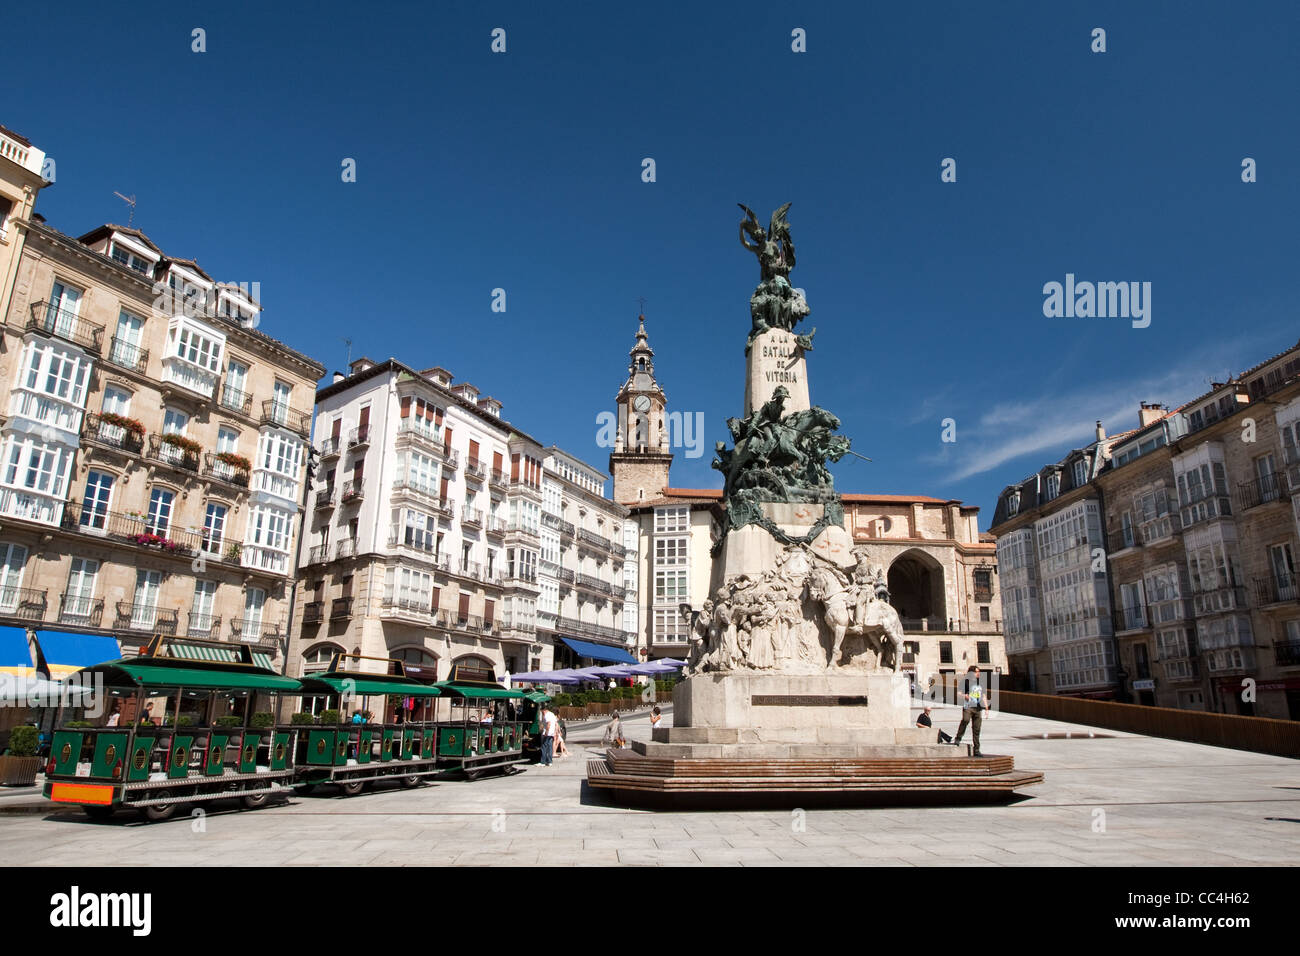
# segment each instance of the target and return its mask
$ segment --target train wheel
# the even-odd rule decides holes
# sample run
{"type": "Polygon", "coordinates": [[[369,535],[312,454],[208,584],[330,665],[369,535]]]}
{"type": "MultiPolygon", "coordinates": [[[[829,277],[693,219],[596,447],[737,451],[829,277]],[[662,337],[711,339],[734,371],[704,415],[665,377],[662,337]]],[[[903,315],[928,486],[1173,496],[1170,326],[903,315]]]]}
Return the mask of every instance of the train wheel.
{"type": "MultiPolygon", "coordinates": [[[[162,822],[172,817],[176,812],[178,806],[176,802],[150,805],[141,808],[145,819],[150,822],[162,822]]],[[[171,796],[169,791],[163,790],[155,794],[156,799],[167,799],[171,796]]]]}
{"type": "Polygon", "coordinates": [[[478,769],[470,770],[468,769],[463,772],[467,781],[474,781],[483,775],[483,769],[478,769]]]}
{"type": "Polygon", "coordinates": [[[340,787],[345,795],[350,797],[355,796],[361,793],[365,786],[365,781],[349,781],[340,783],[340,787]]]}
{"type": "Polygon", "coordinates": [[[298,783],[293,786],[294,793],[299,796],[307,796],[314,792],[316,785],[312,783],[298,783]]]}
{"type": "Polygon", "coordinates": [[[258,809],[266,805],[269,801],[271,795],[268,793],[261,793],[257,794],[250,794],[242,796],[242,804],[247,809],[258,809]]]}
{"type": "Polygon", "coordinates": [[[94,805],[83,805],[82,808],[86,815],[93,820],[105,820],[111,817],[114,813],[116,808],[112,806],[94,805]]]}
{"type": "Polygon", "coordinates": [[[400,778],[401,786],[405,788],[413,788],[419,785],[421,781],[420,777],[416,775],[407,775],[400,778]]]}

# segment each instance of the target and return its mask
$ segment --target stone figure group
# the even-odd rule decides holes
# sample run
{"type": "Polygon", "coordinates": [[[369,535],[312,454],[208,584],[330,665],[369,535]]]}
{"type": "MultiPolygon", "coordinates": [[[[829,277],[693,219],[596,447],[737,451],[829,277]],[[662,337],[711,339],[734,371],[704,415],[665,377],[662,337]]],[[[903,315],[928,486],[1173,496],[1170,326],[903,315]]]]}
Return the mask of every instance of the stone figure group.
{"type": "Polygon", "coordinates": [[[883,569],[871,565],[863,554],[857,553],[857,566],[851,575],[822,559],[805,545],[789,545],[781,552],[773,568],[756,578],[744,574],[720,587],[698,612],[692,612],[692,649],[687,672],[749,670],[803,673],[843,666],[898,668],[902,629],[895,611],[888,603],[888,591],[883,569]],[[860,654],[845,663],[839,659],[845,635],[863,636],[872,655],[860,654]],[[821,635],[828,633],[830,649],[821,635]]]}
{"type": "MultiPolygon", "coordinates": [[[[750,339],[772,328],[794,331],[796,325],[810,314],[810,309],[802,292],[791,287],[788,277],[795,264],[795,250],[786,216],[791,204],[787,203],[772,214],[767,230],[762,227],[753,211],[743,204],[738,204],[747,215],[740,225],[740,241],[745,248],[757,256],[760,267],[760,282],[750,299],[752,324],[750,339]]],[[[812,333],[799,336],[799,344],[806,349],[812,349],[812,333]]]]}

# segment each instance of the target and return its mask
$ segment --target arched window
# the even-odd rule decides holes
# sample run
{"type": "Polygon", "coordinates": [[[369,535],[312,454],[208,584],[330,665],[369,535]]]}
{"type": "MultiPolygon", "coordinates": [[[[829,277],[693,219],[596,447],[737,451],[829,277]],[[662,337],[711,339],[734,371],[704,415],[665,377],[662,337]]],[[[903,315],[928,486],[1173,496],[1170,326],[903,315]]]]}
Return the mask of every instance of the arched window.
{"type": "Polygon", "coordinates": [[[329,667],[334,655],[342,652],[343,648],[334,644],[324,643],[308,649],[303,655],[303,673],[307,674],[325,670],[329,667]]]}

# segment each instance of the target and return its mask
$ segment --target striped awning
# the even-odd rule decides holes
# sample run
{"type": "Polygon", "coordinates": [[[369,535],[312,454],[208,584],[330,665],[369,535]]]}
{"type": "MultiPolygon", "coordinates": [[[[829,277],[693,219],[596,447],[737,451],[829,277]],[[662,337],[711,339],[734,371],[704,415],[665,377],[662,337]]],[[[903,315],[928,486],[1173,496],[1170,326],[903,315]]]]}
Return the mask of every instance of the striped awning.
{"type": "MultiPolygon", "coordinates": [[[[172,642],[167,645],[172,657],[190,660],[199,660],[224,663],[240,663],[241,657],[239,649],[234,647],[226,648],[203,644],[189,644],[177,642],[172,642]]],[[[273,669],[271,655],[253,650],[252,655],[253,663],[259,667],[273,669]]]]}

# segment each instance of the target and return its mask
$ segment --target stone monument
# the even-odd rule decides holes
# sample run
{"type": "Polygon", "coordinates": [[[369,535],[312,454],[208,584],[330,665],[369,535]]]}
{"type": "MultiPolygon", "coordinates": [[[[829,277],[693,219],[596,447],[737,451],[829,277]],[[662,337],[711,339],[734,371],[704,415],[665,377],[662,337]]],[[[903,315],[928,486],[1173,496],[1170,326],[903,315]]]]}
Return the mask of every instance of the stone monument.
{"type": "Polygon", "coordinates": [[[710,598],[699,608],[682,607],[691,627],[691,651],[684,679],[673,690],[673,727],[654,730],[654,740],[635,744],[633,754],[616,751],[588,767],[591,786],[630,793],[716,793],[759,789],[769,793],[915,790],[920,779],[945,789],[977,772],[986,791],[1037,782],[1039,775],[1010,773],[1010,757],[971,761],[964,749],[938,744],[935,730],[913,726],[908,677],[900,672],[904,628],[890,600],[884,571],[855,551],[829,467],[851,449],[835,414],[811,404],[807,366],[813,335],[796,328],[811,313],[805,295],[788,282],[796,259],[785,204],[773,214],[765,230],[745,205],[739,241],[759,259],[760,280],[750,300],[751,329],[745,344],[746,374],[744,416],[727,420],[733,444],[718,441],[713,466],[723,474],[723,521],[713,552],[710,598]]]}

